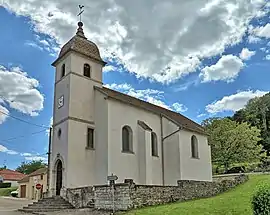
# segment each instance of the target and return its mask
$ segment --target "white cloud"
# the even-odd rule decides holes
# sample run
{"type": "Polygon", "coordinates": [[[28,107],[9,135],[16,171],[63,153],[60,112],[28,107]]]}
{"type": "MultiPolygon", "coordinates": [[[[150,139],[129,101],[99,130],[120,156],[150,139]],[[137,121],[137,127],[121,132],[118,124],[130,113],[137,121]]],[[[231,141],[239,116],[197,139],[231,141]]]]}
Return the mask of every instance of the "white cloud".
{"type": "Polygon", "coordinates": [[[201,118],[207,116],[207,114],[201,113],[203,114],[199,114],[197,117],[197,118],[201,118]]]}
{"type": "Polygon", "coordinates": [[[44,33],[54,38],[62,45],[73,36],[78,18],[78,4],[85,4],[85,10],[83,18],[85,25],[85,32],[88,38],[94,41],[100,48],[103,57],[117,56],[126,69],[137,74],[138,77],[149,77],[163,83],[172,82],[196,70],[201,64],[202,60],[223,53],[226,47],[232,46],[242,41],[244,35],[252,18],[263,14],[261,7],[265,4],[264,0],[228,0],[224,1],[214,0],[170,0],[166,1],[158,0],[154,2],[142,0],[133,1],[117,0],[75,0],[67,1],[63,0],[53,1],[27,0],[23,1],[15,0],[5,0],[3,6],[19,15],[27,16],[31,18],[37,32],[44,33]]]}
{"type": "Polygon", "coordinates": [[[268,60],[270,60],[270,55],[266,55],[265,59],[268,60]]]}
{"type": "Polygon", "coordinates": [[[237,111],[241,109],[246,105],[249,100],[253,98],[262,96],[269,92],[262,91],[256,90],[258,91],[254,91],[248,90],[250,91],[242,91],[232,95],[223,97],[222,99],[214,102],[213,103],[206,106],[206,111],[212,114],[225,111],[237,111]]]}
{"type": "Polygon", "coordinates": [[[107,72],[116,71],[118,70],[118,68],[112,65],[107,65],[103,68],[103,72],[107,72]]]}
{"type": "Polygon", "coordinates": [[[24,160],[33,161],[39,161],[40,160],[44,162],[47,162],[48,159],[46,157],[40,156],[29,156],[24,158],[26,159],[24,160]]]}
{"type": "Polygon", "coordinates": [[[239,55],[242,60],[249,60],[252,56],[256,54],[256,51],[251,51],[247,48],[243,48],[240,54],[241,55],[239,55]]]}
{"type": "Polygon", "coordinates": [[[10,155],[17,155],[18,153],[18,152],[11,150],[2,145],[0,145],[0,152],[6,153],[10,155]]]}
{"type": "Polygon", "coordinates": [[[177,112],[184,112],[188,110],[183,104],[177,103],[172,104],[171,106],[167,104],[163,101],[162,100],[164,97],[164,91],[157,90],[153,89],[149,89],[139,90],[135,89],[130,85],[126,83],[122,84],[118,84],[112,83],[114,84],[108,84],[104,86],[106,87],[115,90],[121,91],[126,94],[131,96],[162,107],[167,109],[176,111],[177,112]]]}
{"type": "Polygon", "coordinates": [[[18,67],[13,67],[8,69],[0,65],[0,94],[2,99],[12,108],[29,115],[34,116],[38,115],[38,112],[42,110],[43,106],[44,98],[37,88],[39,87],[39,82],[35,79],[28,76],[26,72],[22,71],[22,69],[18,67]]]}
{"type": "Polygon", "coordinates": [[[47,157],[44,157],[44,156],[37,153],[33,154],[33,153],[24,152],[20,153],[16,151],[8,149],[8,148],[0,144],[0,152],[5,153],[11,155],[15,155],[24,157],[25,160],[31,161],[35,160],[35,161],[37,160],[41,160],[45,162],[47,161],[47,157]]]}
{"type": "Polygon", "coordinates": [[[127,91],[132,89],[132,86],[126,83],[122,84],[118,84],[115,83],[111,84],[106,84],[103,86],[114,90],[127,91]]]}
{"type": "Polygon", "coordinates": [[[1,110],[0,115],[0,124],[1,124],[6,120],[8,116],[5,114],[9,114],[9,112],[6,108],[1,105],[0,106],[0,112],[1,110]],[[2,112],[4,113],[1,113],[2,112]]]}
{"type": "MultiPolygon", "coordinates": [[[[50,118],[49,127],[51,127],[53,126],[53,117],[50,118]]],[[[50,133],[50,129],[47,129],[46,132],[46,133],[49,137],[50,133]]],[[[51,133],[51,135],[52,135],[52,134],[51,133]]]]}
{"type": "Polygon", "coordinates": [[[216,64],[210,66],[206,66],[206,67],[202,69],[202,74],[201,72],[200,77],[202,77],[202,82],[218,81],[218,80],[230,82],[234,80],[237,77],[244,65],[241,59],[236,56],[232,55],[223,55],[216,64]]]}
{"type": "Polygon", "coordinates": [[[262,40],[260,38],[253,35],[249,35],[248,38],[248,42],[251,43],[258,43],[262,40]]]}
{"type": "Polygon", "coordinates": [[[257,36],[258,37],[270,38],[270,23],[268,23],[264,26],[257,27],[253,29],[253,34],[257,36]]]}
{"type": "Polygon", "coordinates": [[[187,107],[182,104],[176,103],[175,102],[172,106],[175,111],[180,112],[185,112],[189,109],[187,107]]]}
{"type": "Polygon", "coordinates": [[[30,153],[21,153],[20,155],[25,157],[30,156],[32,156],[32,154],[30,153]]]}
{"type": "Polygon", "coordinates": [[[43,40],[38,41],[45,46],[49,46],[51,45],[47,42],[49,41],[43,40]]]}
{"type": "Polygon", "coordinates": [[[24,45],[33,47],[38,49],[42,51],[43,49],[43,48],[34,42],[32,41],[26,41],[24,44],[24,45]]]}

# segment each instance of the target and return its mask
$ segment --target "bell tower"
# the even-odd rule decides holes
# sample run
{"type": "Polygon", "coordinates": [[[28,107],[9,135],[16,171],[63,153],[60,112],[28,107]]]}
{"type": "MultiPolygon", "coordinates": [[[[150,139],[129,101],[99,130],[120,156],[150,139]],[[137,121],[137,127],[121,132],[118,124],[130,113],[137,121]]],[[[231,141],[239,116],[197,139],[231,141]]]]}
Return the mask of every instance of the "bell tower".
{"type": "Polygon", "coordinates": [[[99,50],[96,44],[90,41],[85,37],[83,29],[83,24],[80,20],[76,34],[71,38],[62,48],[57,59],[52,64],[55,68],[55,87],[54,96],[53,119],[53,135],[51,148],[50,171],[50,190],[52,195],[59,195],[61,187],[69,188],[89,185],[94,183],[94,159],[95,155],[94,144],[95,122],[95,113],[94,96],[94,86],[102,87],[102,69],[106,63],[101,59],[99,50]],[[61,171],[58,167],[61,166],[61,171]]]}

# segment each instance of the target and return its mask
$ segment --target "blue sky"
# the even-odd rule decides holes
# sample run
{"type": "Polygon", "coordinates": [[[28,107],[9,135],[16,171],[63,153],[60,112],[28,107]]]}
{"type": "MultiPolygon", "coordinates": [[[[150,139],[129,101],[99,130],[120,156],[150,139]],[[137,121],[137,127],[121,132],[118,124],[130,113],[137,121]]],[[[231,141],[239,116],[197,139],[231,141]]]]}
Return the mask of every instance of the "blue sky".
{"type": "MultiPolygon", "coordinates": [[[[111,88],[181,113],[200,123],[206,117],[231,115],[235,111],[243,107],[250,98],[263,95],[270,90],[269,80],[270,56],[270,4],[263,0],[249,1],[228,0],[226,4],[214,0],[179,2],[169,1],[165,3],[161,1],[157,1],[153,4],[141,1],[132,2],[120,1],[113,3],[107,0],[102,0],[94,5],[89,1],[85,1],[86,10],[83,16],[85,35],[99,46],[103,59],[109,63],[104,69],[103,81],[106,86],[111,88]],[[163,13],[156,13],[162,9],[163,13]]],[[[28,161],[40,158],[46,160],[48,136],[46,127],[50,125],[52,115],[54,79],[54,68],[50,65],[56,58],[60,47],[76,32],[77,12],[77,6],[80,2],[74,0],[68,4],[60,0],[56,2],[48,0],[46,4],[37,0],[20,2],[15,0],[7,0],[0,8],[0,24],[1,28],[0,41],[0,111],[24,120],[31,123],[22,122],[0,113],[0,166],[5,164],[10,168],[16,168],[21,161],[28,161]]]]}

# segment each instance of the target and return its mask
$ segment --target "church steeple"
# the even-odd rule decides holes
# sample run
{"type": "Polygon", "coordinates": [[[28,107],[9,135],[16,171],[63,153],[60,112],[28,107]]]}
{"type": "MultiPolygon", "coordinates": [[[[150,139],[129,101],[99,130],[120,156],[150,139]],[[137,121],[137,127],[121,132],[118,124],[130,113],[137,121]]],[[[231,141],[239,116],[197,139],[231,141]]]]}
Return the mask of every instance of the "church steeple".
{"type": "Polygon", "coordinates": [[[81,37],[85,39],[87,39],[84,34],[83,30],[82,26],[83,28],[83,24],[80,20],[80,22],[78,22],[78,27],[76,35],[81,37]]]}

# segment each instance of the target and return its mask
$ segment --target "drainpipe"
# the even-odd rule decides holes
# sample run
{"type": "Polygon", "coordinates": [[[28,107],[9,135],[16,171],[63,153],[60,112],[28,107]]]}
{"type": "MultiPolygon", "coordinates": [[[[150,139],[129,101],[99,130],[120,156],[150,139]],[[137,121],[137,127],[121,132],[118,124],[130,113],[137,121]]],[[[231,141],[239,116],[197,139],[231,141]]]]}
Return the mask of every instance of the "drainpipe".
{"type": "Polygon", "coordinates": [[[164,140],[170,137],[175,134],[181,130],[182,130],[182,126],[178,126],[180,127],[175,131],[168,135],[164,137],[163,134],[163,126],[162,119],[163,115],[161,114],[160,113],[160,117],[161,131],[161,154],[162,170],[162,184],[164,187],[165,183],[165,176],[164,169],[165,171],[164,156],[164,140]]]}

